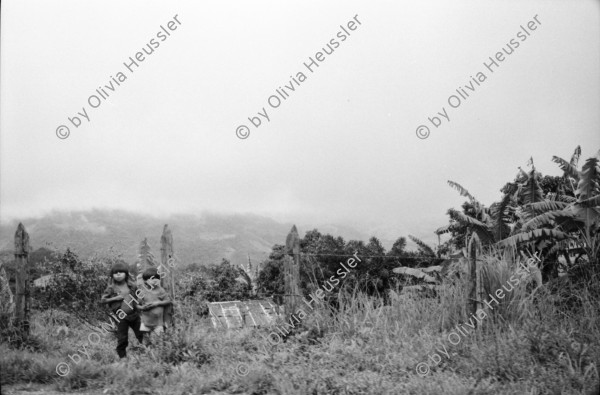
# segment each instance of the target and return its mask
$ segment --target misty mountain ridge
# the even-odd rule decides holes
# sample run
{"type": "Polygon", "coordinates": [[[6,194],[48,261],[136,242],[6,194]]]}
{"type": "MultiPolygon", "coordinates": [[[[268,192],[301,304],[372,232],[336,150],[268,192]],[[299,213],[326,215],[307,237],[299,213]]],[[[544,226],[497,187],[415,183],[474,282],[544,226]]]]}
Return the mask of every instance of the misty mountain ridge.
{"type": "MultiPolygon", "coordinates": [[[[293,223],[281,223],[265,217],[251,214],[175,214],[162,217],[153,217],[122,210],[93,209],[84,211],[56,211],[38,218],[27,218],[9,221],[0,225],[0,251],[11,251],[14,247],[14,236],[18,223],[22,222],[30,236],[30,244],[33,250],[44,247],[64,252],[68,247],[82,259],[111,251],[129,263],[136,262],[141,241],[146,237],[155,258],[160,259],[160,239],[164,225],[167,223],[173,234],[173,244],[176,257],[185,265],[196,263],[203,265],[218,263],[224,258],[236,265],[247,262],[249,256],[254,264],[261,262],[267,258],[274,244],[284,244],[293,223]]],[[[329,233],[335,236],[341,236],[347,241],[352,239],[367,241],[370,236],[347,226],[331,224],[308,227],[297,224],[302,238],[307,231],[317,228],[323,234],[329,233]]],[[[380,240],[390,246],[393,240],[380,240]]]]}

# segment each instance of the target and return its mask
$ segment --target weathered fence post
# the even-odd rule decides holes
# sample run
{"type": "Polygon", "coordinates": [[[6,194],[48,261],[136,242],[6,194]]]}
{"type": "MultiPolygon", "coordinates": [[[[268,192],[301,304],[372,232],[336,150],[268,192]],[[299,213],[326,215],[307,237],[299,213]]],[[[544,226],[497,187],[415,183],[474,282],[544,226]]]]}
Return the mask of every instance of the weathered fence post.
{"type": "Polygon", "coordinates": [[[286,317],[294,313],[300,297],[299,282],[300,250],[300,240],[296,226],[294,225],[287,237],[286,242],[286,253],[289,255],[285,257],[284,264],[285,293],[284,298],[285,311],[286,317]]]}
{"type": "Polygon", "coordinates": [[[469,294],[467,302],[467,314],[469,315],[473,314],[475,316],[477,311],[478,303],[477,296],[478,298],[477,271],[477,244],[478,238],[474,232],[470,238],[469,245],[470,276],[469,286],[470,284],[469,294]]]}
{"type": "Polygon", "coordinates": [[[165,279],[161,278],[161,283],[165,288],[166,292],[170,295],[171,300],[173,303],[165,309],[165,323],[169,326],[174,326],[174,315],[175,291],[174,274],[175,266],[174,257],[173,240],[172,233],[167,224],[165,224],[163,228],[163,232],[160,239],[161,245],[161,262],[162,270],[158,271],[166,274],[165,279]]]}
{"type": "Polygon", "coordinates": [[[29,296],[29,253],[30,249],[29,242],[29,236],[21,222],[19,224],[14,238],[15,248],[16,278],[15,313],[15,322],[16,326],[23,336],[29,336],[29,296]]]}
{"type": "Polygon", "coordinates": [[[163,283],[164,288],[170,295],[173,300],[174,298],[174,273],[173,273],[175,265],[173,259],[174,261],[173,240],[172,234],[167,224],[165,224],[163,230],[160,241],[161,243],[161,263],[163,267],[163,272],[167,273],[167,277],[163,283]]]}

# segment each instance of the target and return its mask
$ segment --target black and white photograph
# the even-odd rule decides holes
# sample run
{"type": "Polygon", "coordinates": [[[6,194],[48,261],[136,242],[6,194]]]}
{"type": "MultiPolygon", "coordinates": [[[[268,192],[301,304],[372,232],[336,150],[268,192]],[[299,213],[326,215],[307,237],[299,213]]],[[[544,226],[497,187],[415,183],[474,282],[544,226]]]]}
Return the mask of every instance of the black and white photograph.
{"type": "Polygon", "coordinates": [[[193,394],[286,395],[600,395],[600,0],[435,0],[378,1],[173,0],[4,0],[0,5],[0,393],[14,395],[189,395],[193,394]]]}

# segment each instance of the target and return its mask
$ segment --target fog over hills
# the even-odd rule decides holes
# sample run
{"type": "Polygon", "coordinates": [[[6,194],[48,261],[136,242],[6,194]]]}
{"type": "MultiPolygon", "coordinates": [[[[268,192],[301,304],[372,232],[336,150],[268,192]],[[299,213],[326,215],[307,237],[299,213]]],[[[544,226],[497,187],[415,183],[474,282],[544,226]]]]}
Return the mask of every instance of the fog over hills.
{"type": "MultiPolygon", "coordinates": [[[[56,212],[37,218],[27,218],[9,221],[0,225],[0,251],[12,251],[14,234],[19,221],[23,223],[30,236],[30,244],[34,250],[41,247],[55,248],[62,252],[68,247],[83,259],[97,253],[106,253],[111,249],[117,254],[121,254],[125,261],[132,262],[136,260],[140,242],[146,237],[155,257],[160,257],[160,238],[164,225],[168,223],[173,235],[175,253],[185,266],[193,262],[201,264],[218,263],[223,257],[235,264],[246,262],[249,256],[255,264],[267,258],[274,244],[283,244],[293,223],[280,223],[268,218],[249,214],[216,214],[186,215],[180,214],[162,217],[155,217],[119,210],[102,210],[96,209],[86,211],[56,212]]],[[[367,241],[370,235],[359,232],[350,227],[332,224],[310,226],[299,223],[297,225],[302,236],[309,230],[316,228],[322,233],[329,233],[335,236],[342,236],[346,240],[355,239],[367,241]]],[[[393,240],[382,239],[387,248],[393,240]]]]}

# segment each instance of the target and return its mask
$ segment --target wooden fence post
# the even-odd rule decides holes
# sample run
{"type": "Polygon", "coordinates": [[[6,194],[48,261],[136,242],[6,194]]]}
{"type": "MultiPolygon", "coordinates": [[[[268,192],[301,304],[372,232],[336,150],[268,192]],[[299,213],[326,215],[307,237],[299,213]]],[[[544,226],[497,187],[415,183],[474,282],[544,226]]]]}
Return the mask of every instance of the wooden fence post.
{"type": "Polygon", "coordinates": [[[289,254],[285,257],[284,264],[284,269],[285,291],[284,300],[286,317],[292,315],[296,310],[300,296],[299,283],[300,250],[300,240],[296,226],[294,225],[287,237],[286,242],[286,253],[289,254]]]}
{"type": "Polygon", "coordinates": [[[30,250],[29,241],[29,236],[21,222],[19,224],[14,238],[15,252],[16,274],[15,317],[15,323],[17,328],[23,336],[29,336],[29,309],[30,305],[29,282],[29,254],[30,250]]]}
{"type": "Polygon", "coordinates": [[[478,303],[477,296],[478,298],[477,271],[477,244],[478,238],[474,232],[470,238],[469,245],[470,276],[470,285],[469,294],[467,302],[467,315],[476,315],[478,303]]]}
{"type": "Polygon", "coordinates": [[[174,258],[173,243],[173,239],[171,231],[165,223],[163,230],[160,241],[161,243],[161,263],[164,269],[163,272],[167,272],[167,277],[163,283],[166,290],[170,295],[173,300],[174,298],[174,273],[173,273],[175,266],[174,262],[169,260],[174,258]]]}
{"type": "Polygon", "coordinates": [[[174,326],[174,313],[175,293],[174,272],[175,268],[173,244],[173,240],[172,233],[167,224],[165,224],[163,228],[163,232],[160,239],[161,245],[161,266],[163,266],[162,272],[166,274],[166,279],[161,278],[161,282],[165,287],[166,291],[170,296],[172,304],[165,309],[165,321],[168,326],[174,326]]]}

